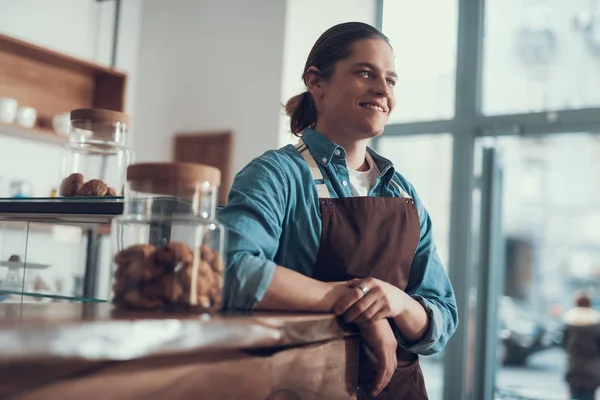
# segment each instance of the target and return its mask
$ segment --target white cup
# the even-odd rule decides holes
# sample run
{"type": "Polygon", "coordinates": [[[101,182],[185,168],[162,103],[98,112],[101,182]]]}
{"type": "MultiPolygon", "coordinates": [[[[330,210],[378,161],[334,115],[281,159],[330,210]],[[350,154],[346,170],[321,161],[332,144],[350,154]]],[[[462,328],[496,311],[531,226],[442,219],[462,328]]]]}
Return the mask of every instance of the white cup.
{"type": "Polygon", "coordinates": [[[36,124],[37,116],[37,112],[35,108],[29,107],[22,107],[18,109],[17,116],[17,123],[22,126],[28,128],[33,128],[36,124]]]}
{"type": "Polygon", "coordinates": [[[64,113],[55,115],[52,121],[52,125],[56,133],[62,136],[68,136],[70,131],[70,112],[66,112],[64,113]]]}
{"type": "Polygon", "coordinates": [[[14,123],[17,116],[18,107],[18,103],[16,99],[8,98],[0,98],[0,122],[10,124],[14,123]]]}

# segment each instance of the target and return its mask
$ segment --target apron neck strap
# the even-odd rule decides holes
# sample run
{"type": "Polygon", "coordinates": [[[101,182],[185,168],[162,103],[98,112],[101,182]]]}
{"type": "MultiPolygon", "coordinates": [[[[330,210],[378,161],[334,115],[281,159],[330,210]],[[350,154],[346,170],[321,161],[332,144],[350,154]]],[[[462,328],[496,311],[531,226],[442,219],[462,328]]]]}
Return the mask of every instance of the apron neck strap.
{"type": "MultiPolygon", "coordinates": [[[[326,185],[321,172],[307,146],[300,138],[298,142],[295,146],[296,150],[300,153],[309,167],[313,180],[315,183],[319,197],[320,198],[331,198],[329,191],[326,185]]],[[[409,199],[411,198],[405,190],[397,182],[392,179],[392,183],[397,187],[402,197],[409,199]]]]}
{"type": "Polygon", "coordinates": [[[413,198],[412,197],[408,195],[408,193],[396,182],[392,178],[391,182],[397,187],[401,195],[401,197],[409,199],[413,198]]]}
{"type": "Polygon", "coordinates": [[[303,140],[300,138],[298,142],[295,146],[296,150],[301,154],[305,161],[308,165],[314,182],[316,186],[319,198],[331,198],[329,191],[326,185],[322,174],[314,159],[303,140]]]}

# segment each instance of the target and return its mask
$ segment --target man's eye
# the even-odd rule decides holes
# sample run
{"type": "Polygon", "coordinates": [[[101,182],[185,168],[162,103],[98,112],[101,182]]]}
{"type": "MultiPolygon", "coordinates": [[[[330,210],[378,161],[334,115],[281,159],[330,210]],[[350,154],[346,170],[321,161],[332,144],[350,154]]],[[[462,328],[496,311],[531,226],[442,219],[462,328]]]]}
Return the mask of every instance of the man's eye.
{"type": "Polygon", "coordinates": [[[388,84],[392,85],[390,86],[394,86],[396,85],[396,81],[392,79],[388,79],[388,84]]]}
{"type": "Polygon", "coordinates": [[[363,70],[364,71],[359,71],[359,74],[365,77],[371,77],[372,75],[371,71],[363,70]]]}

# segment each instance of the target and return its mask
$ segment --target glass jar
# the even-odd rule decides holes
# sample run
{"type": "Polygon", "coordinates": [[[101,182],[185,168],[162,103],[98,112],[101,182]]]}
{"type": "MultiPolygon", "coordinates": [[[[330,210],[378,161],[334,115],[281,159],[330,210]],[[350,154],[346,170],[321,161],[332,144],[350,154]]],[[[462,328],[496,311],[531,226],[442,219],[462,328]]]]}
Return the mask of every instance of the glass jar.
{"type": "Polygon", "coordinates": [[[219,169],[203,165],[183,163],[141,163],[130,165],[127,170],[127,185],[123,214],[113,220],[112,230],[114,253],[113,281],[111,299],[116,308],[202,312],[221,309],[225,259],[225,228],[216,221],[216,208],[221,176],[219,169]]]}
{"type": "Polygon", "coordinates": [[[126,143],[130,119],[127,115],[117,111],[98,109],[78,109],[71,111],[70,133],[68,141],[63,149],[62,163],[60,171],[59,190],[59,195],[63,197],[94,197],[123,196],[127,165],[133,162],[134,152],[126,143]]]}

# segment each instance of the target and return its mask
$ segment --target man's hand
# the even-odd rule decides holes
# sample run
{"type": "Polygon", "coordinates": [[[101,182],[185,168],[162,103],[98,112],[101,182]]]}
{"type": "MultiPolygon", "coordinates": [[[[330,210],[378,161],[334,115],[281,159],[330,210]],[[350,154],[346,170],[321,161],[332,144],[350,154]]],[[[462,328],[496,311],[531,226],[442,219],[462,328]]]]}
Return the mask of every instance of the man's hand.
{"type": "Polygon", "coordinates": [[[396,287],[383,281],[373,278],[368,278],[364,279],[353,279],[346,284],[354,289],[344,293],[334,307],[334,312],[338,315],[343,315],[343,318],[346,323],[354,323],[359,325],[370,324],[382,319],[393,318],[403,312],[407,296],[403,291],[396,287]],[[367,291],[366,295],[358,285],[365,287],[367,291]]]}
{"type": "Polygon", "coordinates": [[[372,395],[375,397],[388,385],[397,366],[396,352],[397,342],[389,323],[386,319],[383,319],[368,325],[364,325],[360,326],[361,335],[370,350],[376,358],[378,364],[375,378],[371,388],[372,395]]]}

